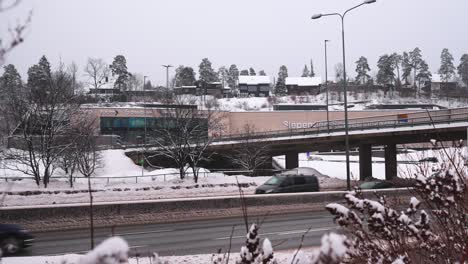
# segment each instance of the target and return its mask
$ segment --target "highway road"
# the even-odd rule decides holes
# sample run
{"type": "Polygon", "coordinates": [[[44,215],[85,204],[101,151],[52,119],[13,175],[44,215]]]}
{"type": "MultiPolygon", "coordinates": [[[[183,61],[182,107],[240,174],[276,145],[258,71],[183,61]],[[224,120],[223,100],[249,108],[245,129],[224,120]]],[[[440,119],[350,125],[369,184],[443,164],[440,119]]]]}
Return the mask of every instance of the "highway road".
{"type": "MultiPolygon", "coordinates": [[[[162,256],[215,253],[220,249],[225,253],[229,248],[231,233],[234,225],[234,232],[232,236],[232,247],[231,252],[237,253],[245,242],[246,233],[242,218],[225,218],[206,220],[188,221],[172,223],[138,225],[117,227],[114,230],[114,234],[125,238],[131,248],[131,254],[149,255],[155,252],[162,256]]],[[[337,229],[329,213],[323,212],[309,212],[278,215],[270,215],[265,218],[260,230],[260,238],[270,238],[275,250],[294,249],[299,246],[302,235],[310,228],[309,232],[304,239],[303,247],[320,246],[320,239],[323,234],[337,229]]],[[[20,254],[23,256],[44,255],[58,255],[70,253],[83,253],[90,249],[90,241],[89,228],[76,230],[35,233],[36,239],[34,245],[29,249],[20,254]]],[[[97,244],[112,235],[112,228],[96,228],[95,233],[97,244]]],[[[261,221],[261,218],[253,217],[249,221],[261,221]]]]}

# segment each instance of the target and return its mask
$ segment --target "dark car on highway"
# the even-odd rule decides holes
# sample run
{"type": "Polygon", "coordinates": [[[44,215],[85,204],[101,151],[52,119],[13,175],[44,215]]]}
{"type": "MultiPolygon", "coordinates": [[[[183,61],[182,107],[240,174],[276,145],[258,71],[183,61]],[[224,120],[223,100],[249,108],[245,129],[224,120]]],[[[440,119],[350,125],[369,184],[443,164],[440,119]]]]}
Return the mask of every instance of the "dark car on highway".
{"type": "Polygon", "coordinates": [[[31,246],[34,238],[28,231],[19,225],[11,224],[0,224],[0,247],[4,255],[13,254],[17,253],[23,249],[31,246]]]}
{"type": "Polygon", "coordinates": [[[307,192],[319,192],[319,183],[317,177],[312,175],[276,175],[271,178],[266,182],[262,185],[257,188],[255,192],[257,194],[282,193],[307,192]]]}

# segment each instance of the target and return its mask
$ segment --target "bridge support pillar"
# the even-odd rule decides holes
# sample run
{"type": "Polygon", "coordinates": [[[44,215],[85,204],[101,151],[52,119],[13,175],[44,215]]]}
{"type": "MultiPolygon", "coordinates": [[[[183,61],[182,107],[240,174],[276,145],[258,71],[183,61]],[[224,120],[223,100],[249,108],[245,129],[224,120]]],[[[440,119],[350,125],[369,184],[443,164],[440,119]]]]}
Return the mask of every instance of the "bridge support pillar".
{"type": "Polygon", "coordinates": [[[363,144],[359,146],[359,165],[360,179],[361,181],[372,177],[372,145],[370,144],[363,144]]]}
{"type": "Polygon", "coordinates": [[[385,179],[387,180],[391,180],[397,177],[397,151],[396,144],[385,145],[385,179]]]}
{"type": "Polygon", "coordinates": [[[289,152],[285,154],[286,165],[286,169],[293,169],[299,167],[299,162],[298,153],[296,152],[289,152]]]}

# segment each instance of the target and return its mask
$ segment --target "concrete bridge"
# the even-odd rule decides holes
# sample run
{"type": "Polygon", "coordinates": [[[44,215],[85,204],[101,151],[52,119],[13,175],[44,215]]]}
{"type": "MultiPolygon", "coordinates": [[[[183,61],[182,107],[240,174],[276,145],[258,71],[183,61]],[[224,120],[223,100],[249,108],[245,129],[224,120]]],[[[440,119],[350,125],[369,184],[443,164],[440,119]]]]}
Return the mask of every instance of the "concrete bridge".
{"type": "MultiPolygon", "coordinates": [[[[468,120],[468,107],[462,108],[420,111],[401,114],[391,114],[371,117],[348,119],[349,142],[350,148],[359,149],[360,180],[372,177],[372,146],[383,146],[385,161],[385,178],[389,180],[397,176],[397,144],[427,143],[432,139],[439,141],[456,141],[467,138],[468,120]]],[[[299,166],[298,154],[313,151],[333,151],[345,149],[345,120],[333,120],[329,122],[325,121],[317,122],[307,128],[260,132],[259,133],[228,135],[215,138],[209,149],[218,153],[222,162],[222,156],[241,144],[246,144],[246,138],[252,143],[259,142],[268,145],[268,150],[270,157],[282,155],[286,156],[286,169],[292,169],[299,166]]],[[[152,152],[150,147],[142,149],[141,146],[130,146],[126,145],[128,156],[139,155],[143,152],[152,152]]]]}
{"type": "MultiPolygon", "coordinates": [[[[385,146],[385,178],[389,180],[397,176],[397,144],[426,143],[433,139],[440,141],[453,141],[467,138],[468,118],[468,108],[449,109],[393,115],[387,115],[365,118],[349,119],[348,126],[350,148],[359,148],[360,179],[372,177],[372,146],[385,146]]],[[[328,122],[324,121],[315,123],[312,127],[305,129],[285,130],[256,133],[248,135],[250,142],[255,141],[268,143],[271,156],[286,155],[286,168],[291,169],[299,166],[298,154],[311,151],[344,150],[345,134],[344,120],[335,120],[328,122]]],[[[241,134],[220,137],[214,140],[210,148],[219,152],[227,152],[238,144],[245,142],[246,136],[241,134]]]]}

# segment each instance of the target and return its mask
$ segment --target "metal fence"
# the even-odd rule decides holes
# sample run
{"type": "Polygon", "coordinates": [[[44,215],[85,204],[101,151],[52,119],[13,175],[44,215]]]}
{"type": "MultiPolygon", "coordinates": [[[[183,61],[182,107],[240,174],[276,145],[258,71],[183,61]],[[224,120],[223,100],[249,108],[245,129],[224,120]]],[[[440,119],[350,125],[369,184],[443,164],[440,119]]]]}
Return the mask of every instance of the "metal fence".
{"type": "MultiPolygon", "coordinates": [[[[123,176],[109,177],[93,176],[90,178],[92,182],[105,182],[108,184],[112,182],[118,182],[135,183],[144,182],[144,180],[148,180],[155,181],[161,178],[164,182],[172,178],[180,178],[180,173],[165,173],[167,174],[145,175],[137,175],[123,176]]],[[[205,178],[216,175],[222,175],[226,177],[233,175],[248,175],[253,173],[255,171],[247,170],[216,170],[218,171],[204,172],[199,172],[199,178],[205,178]]],[[[0,178],[0,182],[9,182],[22,181],[24,180],[29,181],[33,181],[36,179],[31,176],[17,177],[19,176],[4,176],[0,178]]],[[[51,177],[51,180],[60,180],[69,181],[69,176],[63,176],[59,177],[51,177]]],[[[72,178],[74,183],[78,180],[85,179],[87,180],[87,177],[79,176],[73,176],[72,178]]],[[[185,178],[193,178],[193,172],[188,172],[185,174],[185,178]]],[[[280,172],[283,170],[271,170],[272,175],[274,173],[280,172]]]]}

